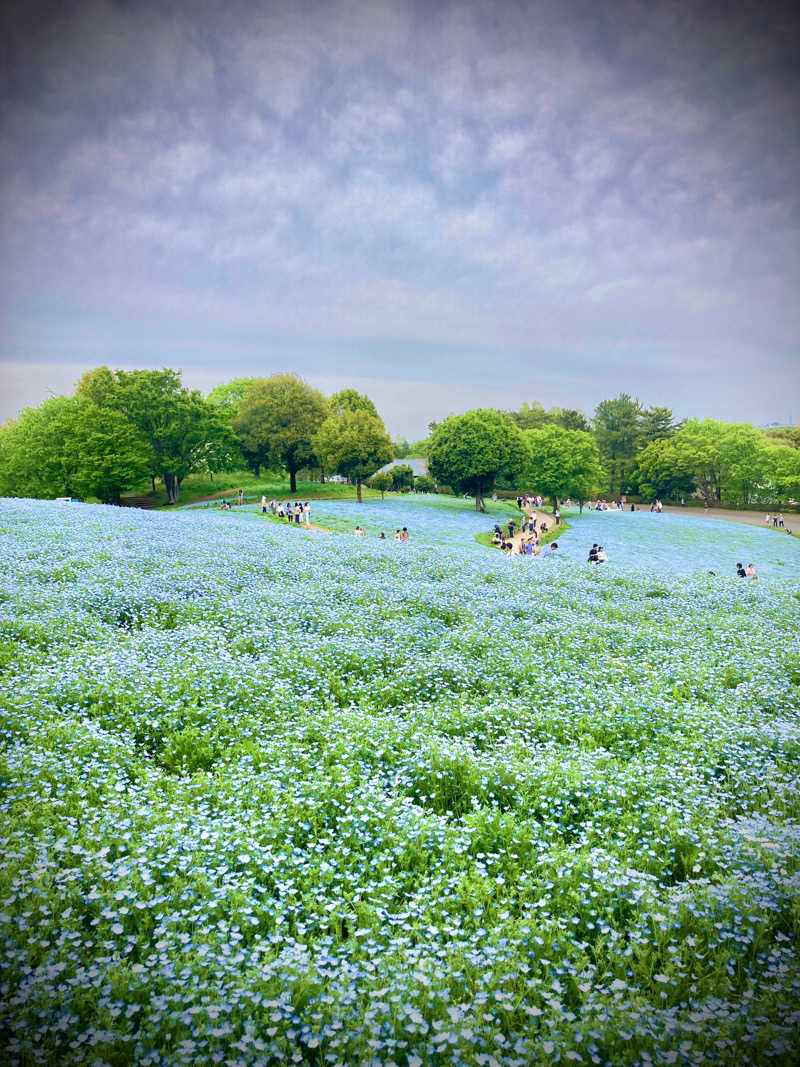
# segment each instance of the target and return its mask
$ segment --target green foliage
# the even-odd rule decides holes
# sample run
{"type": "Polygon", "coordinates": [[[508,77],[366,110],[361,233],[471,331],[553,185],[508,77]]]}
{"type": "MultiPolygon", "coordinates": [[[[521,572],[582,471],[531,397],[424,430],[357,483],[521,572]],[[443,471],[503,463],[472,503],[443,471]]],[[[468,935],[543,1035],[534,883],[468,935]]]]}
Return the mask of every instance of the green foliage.
{"type": "Polygon", "coordinates": [[[237,414],[246,389],[258,379],[251,377],[239,377],[213,387],[206,396],[207,402],[220,412],[230,423],[237,414]]]}
{"type": "Polygon", "coordinates": [[[177,502],[182,479],[194,470],[218,471],[229,468],[242,460],[236,439],[218,411],[196,391],[182,386],[179,373],[171,369],[155,370],[113,371],[101,366],[84,375],[78,383],[77,394],[91,400],[101,408],[124,416],[149,452],[149,474],[163,479],[169,504],[177,502]]]}
{"type": "Polygon", "coordinates": [[[372,488],[381,492],[382,500],[385,492],[391,489],[393,484],[392,475],[389,471],[379,471],[371,477],[368,484],[372,488]]]}
{"type": "Polygon", "coordinates": [[[624,392],[616,398],[602,401],[595,410],[594,421],[595,434],[602,462],[608,476],[608,491],[615,497],[634,488],[632,476],[636,463],[636,455],[641,443],[643,430],[641,424],[642,408],[640,402],[624,392]]]}
{"type": "Polygon", "coordinates": [[[302,468],[315,465],[317,461],[311,440],[329,413],[328,406],[323,394],[308,385],[295,375],[282,373],[263,379],[252,380],[245,388],[232,426],[241,439],[243,448],[251,459],[257,473],[260,466],[277,463],[283,464],[290,476],[290,492],[296,492],[296,474],[302,468]]]}
{"type": "Polygon", "coordinates": [[[450,417],[438,426],[432,435],[428,456],[429,473],[437,482],[449,485],[458,493],[467,492],[475,496],[476,510],[483,510],[482,496],[491,490],[498,478],[514,479],[522,474],[529,460],[528,448],[522,433],[512,420],[500,413],[489,409],[475,409],[464,414],[450,417]]]}
{"type": "Polygon", "coordinates": [[[428,453],[428,449],[430,441],[430,437],[426,437],[409,443],[405,458],[426,458],[428,453]]]}
{"type": "Polygon", "coordinates": [[[673,439],[664,437],[652,440],[638,455],[636,478],[639,484],[639,491],[647,499],[657,498],[676,499],[690,495],[695,487],[694,475],[686,455],[681,455],[676,447],[673,439]]]}
{"type": "Polygon", "coordinates": [[[325,420],[313,439],[313,448],[326,471],[338,473],[356,482],[358,500],[361,501],[361,483],[381,466],[392,459],[393,450],[391,441],[379,416],[372,414],[367,407],[344,407],[341,411],[325,420]]]}
{"type": "Polygon", "coordinates": [[[568,430],[556,425],[548,425],[539,429],[525,431],[531,458],[526,474],[532,489],[552,498],[554,508],[560,500],[572,495],[579,501],[587,500],[602,479],[598,449],[592,434],[579,430],[568,430]]]}
{"type": "Polygon", "coordinates": [[[423,474],[415,477],[414,480],[414,486],[417,492],[428,493],[432,493],[436,492],[436,483],[430,475],[423,474]]]}
{"type": "Polygon", "coordinates": [[[355,389],[345,388],[331,395],[328,402],[330,413],[334,415],[339,415],[346,411],[364,411],[376,418],[380,417],[374,403],[367,395],[358,393],[355,389]]]}
{"type": "Polygon", "coordinates": [[[413,469],[408,464],[398,464],[389,469],[392,480],[392,488],[396,491],[412,488],[414,482],[414,478],[413,469]]]}
{"type": "Polygon", "coordinates": [[[65,495],[97,498],[104,502],[118,502],[122,492],[138,484],[148,473],[150,455],[146,445],[129,421],[118,412],[100,407],[85,396],[49,398],[38,407],[26,409],[19,418],[0,431],[0,495],[50,497],[65,495]]]}
{"type": "Polygon", "coordinates": [[[395,460],[407,457],[409,454],[409,443],[404,436],[400,435],[394,439],[393,443],[394,455],[395,460]]]}

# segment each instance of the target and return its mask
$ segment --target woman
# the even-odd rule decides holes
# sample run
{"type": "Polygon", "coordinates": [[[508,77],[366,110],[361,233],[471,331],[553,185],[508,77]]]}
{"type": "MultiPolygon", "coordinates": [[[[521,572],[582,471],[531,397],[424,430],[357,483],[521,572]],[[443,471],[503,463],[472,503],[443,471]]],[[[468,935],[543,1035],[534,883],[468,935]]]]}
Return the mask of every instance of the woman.
{"type": "Polygon", "coordinates": [[[603,563],[607,561],[607,556],[602,545],[597,547],[596,558],[596,563],[599,564],[603,563]]]}
{"type": "Polygon", "coordinates": [[[745,576],[749,578],[756,578],[756,571],[754,563],[750,562],[745,570],[745,576]]]}

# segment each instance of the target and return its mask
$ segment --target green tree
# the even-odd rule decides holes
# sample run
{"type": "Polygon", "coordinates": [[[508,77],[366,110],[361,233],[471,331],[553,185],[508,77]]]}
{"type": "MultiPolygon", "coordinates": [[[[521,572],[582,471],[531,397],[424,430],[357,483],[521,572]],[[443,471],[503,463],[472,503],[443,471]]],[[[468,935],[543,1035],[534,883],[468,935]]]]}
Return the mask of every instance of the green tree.
{"type": "MultiPolygon", "coordinates": [[[[219,413],[227,426],[233,427],[233,421],[237,416],[245,390],[258,379],[251,377],[239,377],[214,387],[209,392],[206,397],[207,402],[219,413]]],[[[256,456],[240,443],[241,451],[248,468],[258,477],[261,465],[256,456]]]]}
{"type": "Polygon", "coordinates": [[[577,430],[585,432],[591,432],[591,427],[584,413],[577,409],[552,408],[551,411],[555,424],[567,430],[577,430]]]}
{"type": "Polygon", "coordinates": [[[561,499],[574,496],[582,509],[583,503],[596,488],[603,475],[597,445],[592,434],[581,430],[570,430],[554,424],[525,432],[531,459],[526,472],[532,488],[552,499],[554,511],[561,499]]]}
{"type": "Polygon", "coordinates": [[[417,492],[424,493],[436,493],[436,484],[433,478],[426,474],[415,476],[414,483],[414,487],[417,492]]]}
{"type": "Polygon", "coordinates": [[[675,422],[671,408],[663,406],[652,406],[642,410],[640,418],[640,426],[642,438],[645,444],[658,439],[667,438],[673,435],[684,424],[675,422]]]}
{"type": "Polygon", "coordinates": [[[15,496],[23,495],[50,498],[62,495],[95,497],[106,503],[119,503],[121,493],[137,485],[148,474],[150,455],[145,444],[126,418],[116,411],[99,407],[85,396],[50,398],[37,408],[26,409],[19,418],[0,433],[0,492],[15,496]]]}
{"type": "Polygon", "coordinates": [[[691,494],[695,487],[694,475],[686,456],[671,437],[661,437],[653,439],[638,455],[636,477],[641,494],[650,499],[656,498],[677,499],[691,494]]]}
{"type": "Polygon", "coordinates": [[[554,417],[551,412],[546,411],[541,403],[536,400],[531,403],[524,402],[518,410],[504,413],[522,430],[539,428],[552,422],[554,417]]]}
{"type": "Polygon", "coordinates": [[[407,464],[397,464],[389,469],[392,480],[392,486],[393,490],[398,491],[409,488],[413,485],[414,479],[413,468],[407,464]]]}
{"type": "Polygon", "coordinates": [[[427,457],[427,452],[430,440],[429,436],[409,443],[405,458],[423,458],[427,457]]]}
{"type": "Polygon", "coordinates": [[[529,458],[527,445],[521,431],[509,417],[490,409],[475,409],[464,414],[451,416],[438,425],[431,438],[428,454],[429,472],[436,481],[451,486],[455,492],[474,494],[476,511],[483,511],[483,495],[492,489],[498,478],[515,479],[522,473],[526,466],[529,458]]]}
{"type": "Polygon", "coordinates": [[[642,410],[640,402],[623,392],[618,397],[601,401],[596,408],[594,418],[594,431],[602,463],[607,473],[609,491],[615,498],[633,487],[632,475],[636,465],[636,456],[642,440],[641,414],[642,410]]]}
{"type": "Polygon", "coordinates": [[[734,503],[748,503],[760,499],[768,488],[770,477],[770,442],[760,430],[748,423],[733,424],[707,418],[702,420],[690,418],[682,428],[668,440],[671,447],[667,454],[677,470],[691,474],[694,483],[707,503],[718,503],[724,500],[734,503]]]}
{"type": "Polygon", "coordinates": [[[785,438],[776,438],[769,440],[767,456],[767,479],[771,492],[771,498],[776,502],[785,502],[791,500],[800,500],[800,448],[785,443],[785,438]]]}
{"type": "Polygon", "coordinates": [[[394,458],[397,459],[406,458],[409,453],[409,443],[405,437],[400,435],[393,440],[394,458]]]}
{"type": "Polygon", "coordinates": [[[338,415],[346,411],[365,411],[374,417],[379,418],[378,412],[372,400],[364,394],[360,394],[355,389],[346,388],[332,394],[328,401],[329,410],[332,415],[338,415]]]}
{"type": "Polygon", "coordinates": [[[326,419],[314,436],[313,449],[326,471],[334,471],[356,482],[358,502],[362,499],[362,482],[394,457],[392,443],[379,416],[373,414],[366,408],[351,408],[343,407],[339,413],[326,419]]]}
{"type": "Polygon", "coordinates": [[[392,474],[388,471],[377,471],[369,480],[370,487],[381,492],[381,498],[384,499],[385,491],[392,489],[392,474]]]}
{"type": "Polygon", "coordinates": [[[206,397],[207,402],[232,422],[239,409],[242,399],[247,388],[258,379],[251,377],[239,377],[213,387],[208,393],[206,397]]]}
{"type": "Polygon", "coordinates": [[[177,503],[182,479],[194,471],[228,469],[242,460],[235,436],[214,407],[205,401],[197,390],[190,390],[182,385],[179,372],[169,369],[157,370],[111,371],[105,366],[85,374],[78,384],[77,393],[92,400],[103,409],[117,411],[128,420],[148,449],[150,474],[163,480],[169,503],[177,503]]]}
{"type": "Polygon", "coordinates": [[[233,418],[233,428],[240,438],[243,448],[258,470],[261,465],[280,463],[289,472],[291,493],[296,491],[296,473],[302,468],[315,465],[317,460],[312,443],[314,435],[329,414],[328,405],[322,393],[308,385],[294,374],[280,373],[265,379],[254,379],[244,390],[237,415],[233,418]]]}

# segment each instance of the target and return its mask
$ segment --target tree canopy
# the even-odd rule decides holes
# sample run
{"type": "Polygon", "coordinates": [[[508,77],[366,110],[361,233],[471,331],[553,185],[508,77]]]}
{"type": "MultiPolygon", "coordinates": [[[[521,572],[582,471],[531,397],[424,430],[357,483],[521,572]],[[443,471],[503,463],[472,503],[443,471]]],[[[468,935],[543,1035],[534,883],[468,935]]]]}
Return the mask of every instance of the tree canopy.
{"type": "Polygon", "coordinates": [[[474,496],[476,510],[483,511],[483,496],[492,489],[499,477],[512,479],[523,473],[529,458],[528,448],[521,431],[509,417],[491,409],[475,409],[462,415],[451,416],[437,426],[432,435],[428,451],[428,470],[437,482],[447,484],[457,493],[467,492],[474,496]]]}
{"type": "Polygon", "coordinates": [[[281,373],[262,379],[253,379],[245,388],[232,425],[257,472],[261,465],[279,464],[285,467],[290,477],[290,491],[296,492],[296,472],[305,467],[316,465],[317,460],[312,442],[313,437],[329,413],[328,403],[322,393],[307,384],[294,374],[281,373]]]}
{"type": "Polygon", "coordinates": [[[118,503],[121,493],[136,486],[148,474],[151,458],[147,446],[127,419],[118,412],[100,407],[85,396],[49,398],[38,407],[26,409],[0,432],[0,495],[16,496],[53,497],[65,495],[97,498],[108,503],[118,503]]]}
{"type": "Polygon", "coordinates": [[[336,472],[355,482],[359,503],[362,498],[362,482],[375,473],[378,468],[391,461],[393,454],[392,443],[379,416],[370,412],[366,407],[353,408],[345,407],[338,414],[332,415],[324,421],[313,439],[313,448],[327,472],[336,472]]]}
{"type": "Polygon", "coordinates": [[[190,390],[181,384],[179,372],[169,369],[157,370],[111,371],[105,366],[84,375],[78,383],[77,395],[87,397],[103,409],[117,412],[125,417],[149,450],[149,474],[163,478],[169,504],[178,501],[181,480],[188,474],[199,469],[218,470],[229,468],[241,459],[237,441],[219,413],[195,390],[190,390]]]}
{"type": "Polygon", "coordinates": [[[581,430],[571,430],[552,424],[524,432],[530,452],[530,460],[526,473],[532,489],[552,498],[554,509],[560,500],[573,496],[582,504],[597,487],[603,475],[597,446],[592,434],[581,430]]]}

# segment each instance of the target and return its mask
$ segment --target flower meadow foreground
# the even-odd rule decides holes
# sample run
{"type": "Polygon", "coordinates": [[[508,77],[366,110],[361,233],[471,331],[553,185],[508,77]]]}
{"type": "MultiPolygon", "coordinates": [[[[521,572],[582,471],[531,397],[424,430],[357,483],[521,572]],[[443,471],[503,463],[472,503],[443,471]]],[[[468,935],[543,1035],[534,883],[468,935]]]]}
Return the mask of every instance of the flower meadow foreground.
{"type": "Polygon", "coordinates": [[[598,527],[576,518],[552,564],[506,556],[477,546],[455,503],[414,505],[411,545],[319,531],[289,530],[257,517],[198,510],[166,514],[32,501],[0,502],[0,668],[3,672],[0,927],[0,1042],[6,1064],[309,1064],[438,1065],[795,1063],[800,1055],[798,756],[800,752],[800,542],[719,522],[715,533],[682,517],[603,527],[611,563],[593,568],[582,561],[598,527]],[[758,557],[758,581],[737,579],[732,564],[741,556],[758,557]]]}

